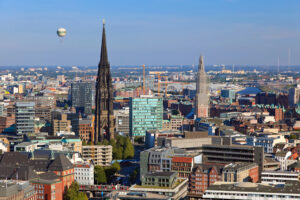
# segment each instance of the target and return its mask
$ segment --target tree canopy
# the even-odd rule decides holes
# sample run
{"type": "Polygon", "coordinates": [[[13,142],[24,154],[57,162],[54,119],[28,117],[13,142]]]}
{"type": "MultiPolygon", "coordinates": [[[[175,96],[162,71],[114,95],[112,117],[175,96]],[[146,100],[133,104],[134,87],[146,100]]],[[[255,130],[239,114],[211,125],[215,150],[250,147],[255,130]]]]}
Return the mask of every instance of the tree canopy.
{"type": "Polygon", "coordinates": [[[74,181],[67,190],[64,194],[63,199],[66,200],[88,200],[88,198],[86,194],[82,192],[79,192],[79,186],[77,182],[75,181],[74,181]]]}

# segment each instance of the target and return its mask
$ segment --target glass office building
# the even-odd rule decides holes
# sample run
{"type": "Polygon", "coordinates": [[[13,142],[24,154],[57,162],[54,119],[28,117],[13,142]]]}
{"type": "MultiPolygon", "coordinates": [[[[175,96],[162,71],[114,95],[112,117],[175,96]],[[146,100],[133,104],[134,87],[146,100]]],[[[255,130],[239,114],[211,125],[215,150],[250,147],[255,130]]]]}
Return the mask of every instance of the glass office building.
{"type": "Polygon", "coordinates": [[[140,136],[145,136],[147,130],[154,130],[158,129],[158,130],[162,129],[163,113],[163,103],[162,98],[158,97],[146,96],[142,96],[139,98],[130,98],[130,124],[129,122],[130,130],[130,135],[131,137],[140,136]]]}
{"type": "Polygon", "coordinates": [[[92,114],[92,107],[95,100],[94,99],[94,89],[95,91],[94,83],[88,82],[79,82],[75,83],[72,83],[71,86],[71,98],[72,106],[75,107],[77,112],[88,114],[92,114]]]}
{"type": "Polygon", "coordinates": [[[16,129],[17,135],[20,135],[31,134],[35,132],[34,128],[35,112],[35,103],[33,102],[16,102],[16,129]]]}

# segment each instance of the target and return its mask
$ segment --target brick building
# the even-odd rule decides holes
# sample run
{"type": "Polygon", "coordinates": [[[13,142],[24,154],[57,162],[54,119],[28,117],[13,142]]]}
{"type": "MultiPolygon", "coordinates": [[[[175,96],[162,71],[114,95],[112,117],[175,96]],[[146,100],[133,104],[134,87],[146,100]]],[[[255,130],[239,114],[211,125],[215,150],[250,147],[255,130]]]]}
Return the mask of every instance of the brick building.
{"type": "Polygon", "coordinates": [[[173,157],[172,160],[172,168],[171,166],[172,171],[174,171],[178,172],[178,176],[184,178],[189,178],[191,171],[192,173],[193,165],[193,158],[191,157],[173,157]]]}
{"type": "Polygon", "coordinates": [[[188,196],[192,199],[196,199],[201,198],[201,197],[205,191],[209,186],[217,181],[220,181],[222,178],[222,174],[221,172],[224,165],[218,164],[210,164],[206,163],[208,164],[203,164],[195,165],[191,174],[189,182],[188,196]]]}
{"type": "Polygon", "coordinates": [[[36,198],[39,200],[46,200],[44,199],[53,200],[57,200],[62,199],[62,196],[65,189],[70,186],[74,179],[74,168],[72,164],[66,157],[64,154],[50,154],[52,155],[40,154],[35,155],[33,154],[25,154],[17,152],[8,152],[3,154],[0,158],[0,179],[16,180],[20,180],[29,181],[34,187],[38,197],[36,198]]]}

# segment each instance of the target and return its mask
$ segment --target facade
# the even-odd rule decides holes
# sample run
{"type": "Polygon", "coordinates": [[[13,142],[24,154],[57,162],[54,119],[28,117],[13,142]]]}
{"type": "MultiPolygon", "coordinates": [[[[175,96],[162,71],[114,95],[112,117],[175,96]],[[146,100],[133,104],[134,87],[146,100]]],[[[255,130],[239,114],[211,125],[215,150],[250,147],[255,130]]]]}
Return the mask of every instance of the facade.
{"type": "Polygon", "coordinates": [[[129,102],[130,108],[130,135],[131,137],[140,136],[145,136],[147,130],[158,130],[162,129],[163,113],[163,105],[162,98],[158,97],[147,96],[143,96],[140,98],[130,98],[130,104],[129,102]]]}
{"type": "Polygon", "coordinates": [[[119,135],[128,136],[129,136],[129,131],[130,133],[129,126],[129,108],[126,108],[126,109],[119,111],[116,115],[116,131],[119,135]]]}
{"type": "Polygon", "coordinates": [[[127,199],[134,200],[141,200],[139,199],[148,200],[170,200],[170,197],[168,197],[164,195],[157,194],[149,192],[140,192],[122,191],[114,191],[110,193],[105,196],[109,199],[122,200],[129,200],[127,199]]]}
{"type": "Polygon", "coordinates": [[[209,116],[208,112],[209,106],[209,96],[208,89],[207,78],[204,66],[203,57],[204,56],[200,56],[199,64],[198,68],[197,79],[196,89],[195,113],[197,118],[205,118],[209,116]]]}
{"type": "Polygon", "coordinates": [[[276,144],[280,143],[284,143],[286,142],[286,138],[285,140],[284,135],[265,135],[261,137],[248,137],[247,140],[247,145],[254,146],[260,146],[264,148],[264,152],[267,153],[273,153],[273,148],[276,144]]]}
{"type": "Polygon", "coordinates": [[[261,182],[267,184],[284,184],[289,181],[299,181],[299,177],[300,173],[299,172],[283,171],[264,171],[262,172],[261,173],[261,182]]]}
{"type": "Polygon", "coordinates": [[[62,181],[58,178],[60,177],[56,175],[52,172],[50,172],[48,173],[42,174],[39,179],[35,179],[31,181],[30,181],[34,188],[37,193],[37,200],[44,200],[48,199],[49,200],[53,200],[62,199],[64,189],[62,186],[62,181]]]}
{"type": "Polygon", "coordinates": [[[14,181],[6,181],[8,182],[1,181],[0,186],[0,200],[37,200],[37,194],[33,186],[30,185],[28,181],[22,181],[18,182],[14,181]]]}
{"type": "Polygon", "coordinates": [[[67,114],[61,114],[61,119],[53,119],[52,125],[53,131],[53,135],[57,135],[57,133],[62,132],[71,132],[71,120],[68,120],[67,118],[67,114]]]}
{"type": "Polygon", "coordinates": [[[254,182],[254,183],[258,182],[259,178],[259,168],[257,164],[255,163],[232,163],[225,166],[222,171],[222,181],[225,182],[254,182]]]}
{"type": "Polygon", "coordinates": [[[213,184],[217,181],[221,181],[221,170],[223,166],[224,165],[199,164],[194,167],[190,177],[189,182],[188,196],[192,199],[196,199],[201,198],[206,189],[212,184],[213,184]]]}
{"type": "Polygon", "coordinates": [[[188,179],[181,178],[177,178],[177,173],[175,172],[156,172],[154,173],[150,173],[145,175],[141,180],[142,185],[133,185],[129,190],[133,192],[149,192],[163,195],[167,196],[171,198],[171,200],[178,200],[183,198],[187,195],[188,183],[188,179]]]}
{"type": "Polygon", "coordinates": [[[235,91],[230,89],[222,89],[221,92],[221,97],[230,99],[231,100],[235,99],[235,91]]]}
{"type": "Polygon", "coordinates": [[[297,104],[298,104],[300,97],[300,85],[296,86],[298,87],[290,88],[289,93],[289,106],[293,107],[297,104]]]}
{"type": "Polygon", "coordinates": [[[93,124],[93,120],[89,119],[85,119],[77,118],[79,119],[72,120],[72,129],[75,133],[78,137],[79,136],[82,141],[88,142],[92,140],[92,136],[94,131],[93,124]]]}
{"type": "Polygon", "coordinates": [[[98,71],[96,87],[96,90],[95,107],[96,105],[94,127],[95,129],[93,139],[95,144],[100,141],[101,141],[105,138],[109,140],[114,137],[114,127],[115,129],[113,110],[113,93],[112,80],[110,70],[110,65],[108,59],[105,30],[105,25],[103,24],[102,44],[101,49],[101,55],[100,62],[98,66],[98,71]]]}
{"type": "Polygon", "coordinates": [[[16,119],[15,117],[16,123],[16,129],[17,135],[20,135],[31,134],[35,132],[34,128],[35,110],[35,103],[33,102],[16,102],[16,119]]]}
{"type": "Polygon", "coordinates": [[[236,183],[228,184],[220,182],[210,186],[206,191],[204,195],[203,194],[203,199],[226,199],[255,200],[276,199],[274,200],[296,199],[300,199],[300,192],[298,188],[300,187],[300,182],[291,182],[288,184],[275,186],[268,186],[263,184],[251,183],[250,182],[246,183],[236,183]]]}
{"type": "Polygon", "coordinates": [[[44,120],[48,122],[51,122],[51,107],[49,106],[36,106],[35,109],[35,117],[39,118],[40,120],[44,120]]]}
{"type": "Polygon", "coordinates": [[[69,187],[74,181],[74,167],[70,161],[62,154],[58,154],[50,165],[48,169],[50,171],[54,172],[59,178],[62,183],[62,187],[65,188],[69,188],[69,187]]]}
{"type": "Polygon", "coordinates": [[[178,172],[178,176],[184,178],[189,178],[191,173],[193,169],[194,162],[192,157],[180,157],[174,156],[172,159],[172,166],[171,170],[174,171],[178,172]]]}
{"type": "Polygon", "coordinates": [[[141,178],[146,174],[150,172],[161,171],[171,171],[172,163],[172,158],[174,155],[174,149],[170,148],[161,148],[153,147],[155,148],[148,149],[140,153],[140,178],[141,178]]]}
{"type": "MultiPolygon", "coordinates": [[[[24,181],[29,181],[34,188],[37,195],[36,199],[41,200],[49,199],[50,200],[56,200],[61,199],[65,188],[69,187],[74,180],[74,168],[72,164],[64,154],[54,154],[53,151],[50,155],[48,154],[31,154],[31,157],[27,154],[16,152],[7,152],[9,153],[4,153],[0,159],[0,179],[6,179],[10,181],[17,180],[17,182],[24,181]]],[[[30,189],[27,195],[29,197],[30,189]]]]}
{"type": "Polygon", "coordinates": [[[182,130],[183,126],[182,128],[183,124],[183,120],[184,118],[182,116],[178,115],[171,115],[170,120],[170,129],[173,130],[182,130]]]}
{"type": "Polygon", "coordinates": [[[74,171],[75,181],[80,185],[94,185],[94,166],[92,162],[88,163],[75,163],[74,166],[74,171]]]}
{"type": "Polygon", "coordinates": [[[207,159],[208,162],[224,163],[241,162],[254,162],[258,164],[259,166],[259,170],[261,171],[263,170],[264,162],[264,152],[262,147],[257,147],[242,145],[217,145],[213,144],[215,145],[203,145],[202,148],[203,154],[207,159]]]}
{"type": "Polygon", "coordinates": [[[92,114],[92,101],[94,101],[93,92],[93,83],[89,82],[77,82],[71,84],[71,97],[72,107],[75,107],[77,112],[79,112],[89,115],[87,114],[92,114]]]}
{"type": "Polygon", "coordinates": [[[110,145],[89,145],[85,146],[82,146],[82,156],[85,161],[93,161],[95,165],[104,166],[109,166],[111,165],[112,157],[112,146],[110,145]]]}

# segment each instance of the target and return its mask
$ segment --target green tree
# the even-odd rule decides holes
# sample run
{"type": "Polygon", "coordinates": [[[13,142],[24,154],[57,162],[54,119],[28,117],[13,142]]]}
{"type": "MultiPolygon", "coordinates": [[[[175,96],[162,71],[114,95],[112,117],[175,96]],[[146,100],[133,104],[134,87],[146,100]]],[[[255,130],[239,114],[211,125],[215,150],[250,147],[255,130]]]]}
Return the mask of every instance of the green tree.
{"type": "Polygon", "coordinates": [[[77,182],[75,180],[66,191],[64,194],[63,199],[66,200],[88,200],[88,198],[85,193],[81,192],[79,192],[79,186],[77,182]]]}
{"type": "Polygon", "coordinates": [[[87,144],[85,140],[83,140],[82,143],[83,146],[86,146],[87,144]]]}
{"type": "Polygon", "coordinates": [[[129,179],[131,184],[134,184],[138,174],[138,168],[135,168],[135,169],[130,175],[129,179]]]}
{"type": "Polygon", "coordinates": [[[64,110],[67,110],[68,108],[68,104],[65,104],[64,106],[64,110]]]}
{"type": "Polygon", "coordinates": [[[106,167],[105,169],[106,177],[109,179],[111,179],[116,173],[120,171],[121,168],[119,163],[117,162],[113,163],[110,167],[106,167]]]}
{"type": "Polygon", "coordinates": [[[124,147],[125,143],[125,137],[119,135],[118,137],[117,135],[117,146],[121,146],[124,147]]]}
{"type": "Polygon", "coordinates": [[[123,157],[123,147],[117,146],[115,149],[115,155],[114,159],[122,159],[123,157]]]}
{"type": "Polygon", "coordinates": [[[134,142],[140,144],[144,144],[144,137],[142,136],[137,136],[135,137],[134,138],[134,142]]]}
{"type": "Polygon", "coordinates": [[[104,139],[101,143],[101,145],[109,145],[110,144],[108,140],[106,139],[104,139]]]}
{"type": "Polygon", "coordinates": [[[291,134],[289,138],[292,139],[298,139],[297,135],[292,134],[292,136],[291,134]]]}
{"type": "Polygon", "coordinates": [[[178,115],[179,113],[179,111],[177,110],[172,110],[172,115],[178,115]]]}
{"type": "Polygon", "coordinates": [[[123,158],[125,159],[129,159],[134,157],[134,148],[132,143],[131,142],[129,137],[126,137],[125,141],[124,150],[123,158]]]}
{"type": "Polygon", "coordinates": [[[114,162],[111,166],[111,168],[112,168],[117,172],[119,172],[121,169],[120,164],[118,162],[114,162]]]}
{"type": "Polygon", "coordinates": [[[105,170],[103,167],[99,166],[95,166],[94,178],[96,183],[99,184],[105,184],[107,183],[107,179],[106,175],[105,170]]]}

